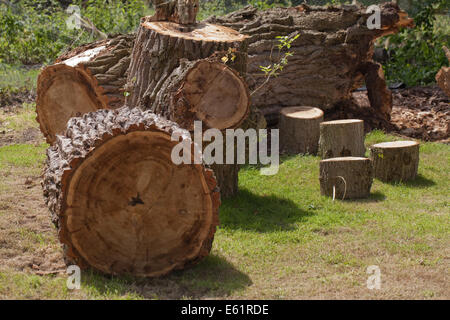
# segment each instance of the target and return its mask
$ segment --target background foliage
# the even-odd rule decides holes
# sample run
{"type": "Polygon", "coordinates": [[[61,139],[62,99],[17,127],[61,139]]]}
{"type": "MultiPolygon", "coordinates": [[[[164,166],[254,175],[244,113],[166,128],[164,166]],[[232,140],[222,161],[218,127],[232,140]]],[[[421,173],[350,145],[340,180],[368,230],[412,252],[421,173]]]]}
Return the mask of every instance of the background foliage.
{"type": "MultiPolygon", "coordinates": [[[[0,71],[8,69],[7,65],[38,65],[51,63],[56,57],[64,51],[95,39],[89,30],[70,30],[65,23],[69,15],[65,10],[70,3],[81,7],[81,15],[93,23],[98,29],[107,34],[125,33],[135,31],[141,17],[153,13],[148,0],[57,0],[0,0],[0,71]]],[[[378,45],[385,46],[391,59],[384,65],[387,78],[392,81],[401,81],[410,86],[434,82],[434,75],[446,61],[442,46],[450,46],[450,35],[449,0],[399,0],[400,6],[408,11],[416,20],[417,28],[403,31],[399,34],[390,36],[389,41],[379,40],[378,45]]],[[[330,3],[348,3],[352,1],[328,0],[201,0],[200,20],[212,15],[222,15],[250,4],[262,9],[278,6],[286,6],[297,5],[305,2],[310,5],[324,5],[330,3]]],[[[365,5],[375,4],[383,1],[359,0],[365,5]]]]}

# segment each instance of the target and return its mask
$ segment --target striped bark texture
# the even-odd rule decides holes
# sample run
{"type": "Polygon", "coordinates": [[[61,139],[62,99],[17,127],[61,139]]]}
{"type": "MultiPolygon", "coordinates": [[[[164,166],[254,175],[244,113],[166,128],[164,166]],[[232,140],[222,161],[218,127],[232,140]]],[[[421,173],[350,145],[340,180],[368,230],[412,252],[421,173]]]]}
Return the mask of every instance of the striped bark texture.
{"type": "MultiPolygon", "coordinates": [[[[171,140],[171,135],[176,134],[185,142],[192,146],[189,133],[174,123],[149,112],[124,107],[116,110],[98,110],[70,120],[65,135],[58,135],[54,145],[48,149],[43,182],[44,197],[58,231],[59,240],[63,243],[67,263],[76,264],[82,268],[91,267],[107,274],[130,274],[149,277],[160,276],[195,263],[209,254],[218,221],[218,212],[220,197],[213,172],[200,164],[173,164],[171,157],[172,148],[178,143],[171,140]]],[[[192,158],[195,151],[192,147],[192,158]]]]}

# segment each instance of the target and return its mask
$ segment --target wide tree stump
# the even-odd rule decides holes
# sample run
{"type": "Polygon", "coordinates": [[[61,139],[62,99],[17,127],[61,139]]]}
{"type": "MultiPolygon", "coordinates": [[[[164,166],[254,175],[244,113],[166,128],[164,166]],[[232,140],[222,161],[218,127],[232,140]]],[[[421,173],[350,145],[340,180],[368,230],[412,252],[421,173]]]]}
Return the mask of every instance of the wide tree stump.
{"type": "Polygon", "coordinates": [[[388,142],[376,144],[370,147],[372,160],[374,169],[374,176],[378,179],[384,182],[402,182],[414,179],[417,175],[419,162],[419,143],[414,141],[397,141],[395,142],[388,142]]]}
{"type": "Polygon", "coordinates": [[[333,199],[350,199],[367,198],[370,194],[370,190],[373,182],[372,165],[370,159],[359,157],[340,157],[323,160],[320,163],[320,186],[321,194],[326,196],[333,197],[333,199]]]}
{"type": "Polygon", "coordinates": [[[290,154],[316,154],[318,150],[318,145],[320,134],[320,124],[323,120],[324,112],[320,109],[312,107],[288,107],[282,109],[280,113],[280,123],[279,127],[280,133],[280,145],[281,151],[290,154]]]}
{"type": "Polygon", "coordinates": [[[59,57],[54,64],[43,69],[38,78],[37,85],[37,101],[36,105],[37,117],[42,132],[48,143],[52,144],[55,140],[55,136],[64,132],[67,122],[71,117],[80,116],[88,112],[106,108],[113,109],[122,107],[125,99],[123,88],[126,82],[127,72],[130,62],[130,56],[134,42],[135,35],[122,35],[111,39],[92,43],[75,49],[59,57]]]}
{"type": "Polygon", "coordinates": [[[116,110],[102,110],[86,114],[81,118],[71,118],[64,136],[58,135],[54,145],[48,150],[43,185],[45,199],[58,230],[59,239],[65,246],[65,254],[68,263],[75,263],[82,268],[91,267],[107,274],[130,274],[150,277],[163,275],[173,270],[184,268],[209,254],[218,221],[218,210],[220,199],[213,172],[202,165],[187,164],[175,165],[171,159],[172,148],[179,142],[171,141],[171,134],[181,135],[181,140],[192,145],[189,134],[174,123],[149,112],[124,107],[116,110]]]}
{"type": "Polygon", "coordinates": [[[342,157],[364,157],[365,153],[364,138],[364,124],[363,120],[353,119],[347,119],[345,120],[339,120],[323,122],[320,125],[319,154],[323,159],[342,157]]]}

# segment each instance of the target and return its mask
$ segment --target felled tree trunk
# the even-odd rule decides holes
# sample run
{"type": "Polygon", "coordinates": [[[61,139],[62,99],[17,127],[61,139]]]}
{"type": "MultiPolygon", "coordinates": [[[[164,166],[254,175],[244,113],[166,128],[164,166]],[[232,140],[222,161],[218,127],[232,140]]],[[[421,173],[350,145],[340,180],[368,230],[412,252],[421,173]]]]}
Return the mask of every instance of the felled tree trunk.
{"type": "Polygon", "coordinates": [[[275,110],[279,107],[306,105],[318,107],[324,110],[331,110],[343,101],[352,100],[351,92],[361,85],[364,78],[367,82],[370,99],[374,112],[388,120],[392,105],[391,95],[386,86],[382,71],[372,60],[375,39],[384,35],[397,32],[401,27],[413,26],[413,21],[394,3],[380,4],[381,12],[381,29],[369,30],[366,22],[370,14],[366,14],[366,8],[356,5],[327,6],[323,7],[303,5],[291,8],[275,8],[262,11],[250,6],[222,17],[211,17],[205,21],[232,28],[249,37],[249,62],[247,79],[251,92],[265,81],[265,75],[260,71],[260,66],[267,66],[276,62],[278,58],[276,45],[280,43],[276,37],[300,35],[292,44],[289,50],[294,54],[288,58],[288,63],[278,77],[272,78],[267,85],[252,96],[252,104],[262,109],[275,110]]]}
{"type": "Polygon", "coordinates": [[[364,136],[364,123],[362,120],[354,119],[349,119],[345,120],[341,120],[322,122],[320,125],[319,154],[323,160],[324,159],[339,157],[364,157],[365,153],[364,136]]]}
{"type": "Polygon", "coordinates": [[[134,42],[135,35],[122,35],[112,39],[97,42],[80,47],[63,55],[57,59],[56,63],[43,69],[38,78],[37,87],[37,120],[40,124],[40,128],[48,143],[54,143],[56,134],[60,134],[64,132],[67,122],[71,117],[80,116],[88,112],[106,108],[113,109],[123,106],[125,98],[123,88],[126,82],[126,75],[130,62],[130,56],[134,42]]]}
{"type": "Polygon", "coordinates": [[[184,268],[209,254],[218,221],[218,210],[220,199],[213,173],[201,165],[188,164],[175,165],[171,158],[172,149],[177,142],[171,141],[171,135],[175,133],[191,146],[189,133],[170,121],[164,120],[152,113],[126,107],[115,110],[101,110],[86,114],[81,118],[71,118],[65,135],[57,137],[54,146],[48,150],[43,185],[45,199],[58,230],[59,239],[65,246],[65,254],[68,263],[74,263],[82,268],[91,267],[109,274],[130,274],[150,277],[163,275],[173,270],[184,268]]]}
{"type": "Polygon", "coordinates": [[[419,163],[419,143],[414,141],[398,141],[394,142],[388,142],[376,144],[371,147],[371,157],[374,169],[374,176],[384,182],[403,182],[415,179],[417,175],[419,163]]]}
{"type": "Polygon", "coordinates": [[[371,188],[373,181],[373,174],[372,165],[370,159],[359,157],[342,157],[323,160],[320,163],[320,186],[321,194],[340,200],[351,199],[365,198],[369,197],[371,188]]]}
{"type": "MultiPolygon", "coordinates": [[[[220,130],[239,127],[249,114],[249,94],[246,85],[240,75],[245,74],[247,65],[247,37],[231,29],[225,27],[202,23],[187,26],[169,22],[151,22],[152,18],[144,18],[138,32],[133,52],[126,90],[130,93],[125,103],[163,115],[179,123],[185,129],[192,130],[194,120],[203,120],[205,128],[215,128],[220,130]],[[226,57],[226,64],[221,60],[226,57]]],[[[214,164],[212,167],[217,177],[223,198],[236,194],[239,168],[237,164],[231,165],[214,164]]]]}
{"type": "MultiPolygon", "coordinates": [[[[440,69],[440,70],[436,76],[436,79],[437,83],[442,90],[446,93],[446,95],[450,97],[450,67],[445,67],[445,66],[440,69]]],[[[444,45],[443,49],[446,53],[447,58],[450,64],[450,50],[446,47],[444,45]]]]}

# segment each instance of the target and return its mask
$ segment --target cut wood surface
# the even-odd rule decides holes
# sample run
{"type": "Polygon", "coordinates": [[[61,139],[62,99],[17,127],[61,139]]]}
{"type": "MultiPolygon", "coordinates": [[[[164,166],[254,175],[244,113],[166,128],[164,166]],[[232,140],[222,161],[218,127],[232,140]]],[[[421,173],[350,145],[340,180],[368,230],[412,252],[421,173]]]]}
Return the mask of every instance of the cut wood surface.
{"type": "Polygon", "coordinates": [[[374,176],[384,182],[402,182],[415,179],[417,175],[419,162],[419,143],[414,141],[398,141],[394,142],[388,142],[376,144],[370,147],[372,160],[374,169],[374,176]]]}
{"type": "Polygon", "coordinates": [[[373,173],[371,161],[370,159],[361,157],[341,157],[322,160],[320,163],[320,184],[321,194],[340,200],[351,199],[366,198],[370,195],[370,191],[373,181],[373,173]]]}
{"type": "Polygon", "coordinates": [[[65,136],[58,136],[54,145],[48,151],[43,185],[45,199],[58,230],[59,239],[65,246],[65,254],[68,263],[74,263],[83,268],[89,266],[109,274],[131,274],[141,276],[159,276],[194,263],[209,253],[218,221],[218,210],[220,199],[213,172],[202,165],[185,164],[175,165],[171,159],[172,148],[179,142],[171,141],[171,135],[175,133],[191,145],[189,133],[170,121],[161,118],[149,112],[124,107],[116,110],[102,110],[86,114],[81,118],[71,118],[65,136]]]}
{"type": "Polygon", "coordinates": [[[364,124],[363,120],[353,119],[346,119],[344,120],[339,120],[323,122],[320,125],[319,154],[322,159],[341,157],[364,157],[365,153],[364,136],[364,124]]]}
{"type": "Polygon", "coordinates": [[[318,150],[318,146],[320,134],[320,124],[323,120],[324,112],[320,109],[312,107],[302,106],[304,107],[291,107],[283,108],[280,113],[280,123],[279,127],[280,133],[280,147],[281,151],[290,154],[316,154],[318,150]]]}
{"type": "Polygon", "coordinates": [[[97,42],[80,47],[59,57],[55,64],[44,68],[38,77],[37,86],[37,101],[36,105],[37,117],[42,132],[48,143],[52,144],[55,140],[55,135],[63,133],[66,127],[67,122],[71,117],[80,116],[88,112],[106,108],[112,109],[122,107],[125,99],[123,88],[126,82],[126,73],[129,67],[131,53],[135,35],[122,35],[112,39],[97,42]]]}
{"type": "Polygon", "coordinates": [[[374,112],[387,119],[392,107],[391,93],[386,87],[381,67],[372,60],[375,39],[388,34],[398,32],[401,28],[413,26],[413,20],[394,3],[381,3],[381,29],[368,30],[366,21],[370,15],[366,13],[366,8],[359,5],[349,5],[311,6],[304,4],[297,7],[262,10],[249,6],[221,17],[210,17],[205,21],[232,28],[249,37],[249,63],[247,79],[251,92],[265,81],[265,75],[261,72],[260,67],[272,64],[277,57],[278,36],[293,36],[299,34],[299,38],[292,43],[290,50],[294,55],[288,58],[289,63],[277,77],[271,79],[267,85],[252,96],[252,104],[262,109],[266,108],[308,105],[327,110],[334,108],[343,101],[350,100],[352,91],[362,85],[364,77],[369,82],[367,86],[374,112]]]}

